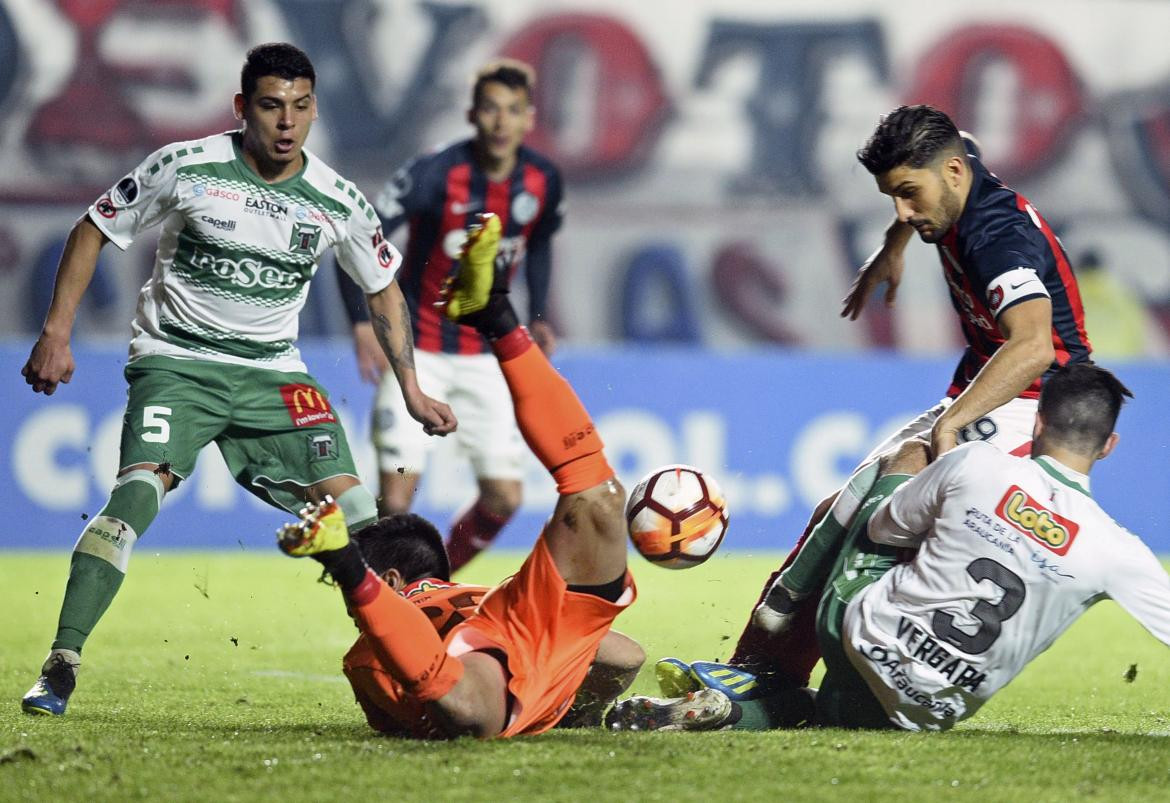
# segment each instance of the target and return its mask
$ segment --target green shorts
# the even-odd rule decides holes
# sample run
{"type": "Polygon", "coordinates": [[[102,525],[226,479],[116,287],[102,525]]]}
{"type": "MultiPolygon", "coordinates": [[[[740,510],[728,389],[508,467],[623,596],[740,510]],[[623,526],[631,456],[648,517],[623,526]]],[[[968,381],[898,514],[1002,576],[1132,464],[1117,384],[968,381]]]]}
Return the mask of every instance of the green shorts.
{"type": "Polygon", "coordinates": [[[898,549],[875,543],[867,535],[868,522],[879,503],[909,478],[896,475],[879,479],[856,514],[845,537],[840,556],[828,581],[817,611],[817,637],[825,667],[825,674],[816,698],[818,725],[877,729],[894,727],[879,702],[847,656],[842,644],[843,621],[848,603],[862,590],[880,578],[898,563],[898,549]]]}
{"type": "Polygon", "coordinates": [[[216,442],[234,479],[261,499],[291,512],[301,507],[304,488],[336,476],[358,476],[346,438],[326,393],[308,374],[283,372],[215,362],[151,356],[129,362],[124,371],[129,387],[120,445],[120,469],[143,463],[166,465],[177,483],[192,473],[199,453],[209,442],[216,442]]]}

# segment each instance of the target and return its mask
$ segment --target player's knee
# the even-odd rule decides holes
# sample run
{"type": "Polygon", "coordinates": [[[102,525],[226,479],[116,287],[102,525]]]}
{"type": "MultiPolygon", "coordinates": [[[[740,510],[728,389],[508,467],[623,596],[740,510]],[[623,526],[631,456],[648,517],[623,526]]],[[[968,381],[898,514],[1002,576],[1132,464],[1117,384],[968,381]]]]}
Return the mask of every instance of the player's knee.
{"type": "MultiPolygon", "coordinates": [[[[606,635],[604,644],[606,648],[604,656],[607,664],[620,671],[635,671],[641,668],[646,659],[646,653],[638,642],[622,633],[612,630],[606,635]]],[[[598,659],[602,657],[600,649],[598,659]]]]}
{"type": "Polygon", "coordinates": [[[150,472],[157,480],[163,496],[174,486],[175,476],[168,466],[149,463],[130,465],[119,472],[117,479],[117,485],[121,485],[130,476],[144,476],[139,472],[150,472]]]}
{"type": "Polygon", "coordinates": [[[566,522],[575,530],[582,524],[599,537],[608,540],[620,540],[624,546],[627,537],[625,522],[625,506],[626,496],[625,489],[616,478],[611,478],[577,495],[580,503],[571,511],[575,520],[566,522]]]}

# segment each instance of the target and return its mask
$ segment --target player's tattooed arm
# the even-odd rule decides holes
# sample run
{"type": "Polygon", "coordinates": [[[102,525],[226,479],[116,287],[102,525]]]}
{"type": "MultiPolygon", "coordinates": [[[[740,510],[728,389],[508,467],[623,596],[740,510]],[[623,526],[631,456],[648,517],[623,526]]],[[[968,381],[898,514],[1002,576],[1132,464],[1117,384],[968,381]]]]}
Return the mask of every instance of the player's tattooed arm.
{"type": "Polygon", "coordinates": [[[428,434],[445,435],[455,430],[457,423],[454,415],[446,404],[431,398],[421,391],[417,381],[414,359],[414,346],[409,322],[410,314],[404,298],[395,281],[384,289],[367,297],[374,332],[398,381],[407,409],[414,418],[421,423],[428,434]]]}
{"type": "Polygon", "coordinates": [[[401,337],[402,326],[396,327],[387,316],[381,313],[374,313],[372,320],[375,334],[380,345],[396,375],[401,376],[404,370],[413,371],[414,367],[413,345],[411,337],[401,337]]]}

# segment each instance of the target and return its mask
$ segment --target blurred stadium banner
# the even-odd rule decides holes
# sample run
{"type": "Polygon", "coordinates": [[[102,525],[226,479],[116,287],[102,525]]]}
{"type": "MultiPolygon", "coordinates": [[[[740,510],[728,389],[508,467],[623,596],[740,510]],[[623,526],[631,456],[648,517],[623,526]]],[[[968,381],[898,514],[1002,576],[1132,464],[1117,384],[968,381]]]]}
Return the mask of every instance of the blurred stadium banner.
{"type": "MultiPolygon", "coordinates": [[[[529,141],[560,164],[566,176],[568,215],[557,241],[551,312],[561,332],[575,343],[660,342],[712,346],[763,344],[860,351],[874,345],[929,355],[952,354],[959,340],[933,248],[913,247],[897,308],[874,307],[855,325],[834,315],[860,259],[874,248],[892,210],[853,156],[881,114],[900,103],[933,102],[980,138],[986,163],[1033,202],[1057,229],[1079,269],[1092,253],[1109,280],[1085,288],[1090,332],[1102,357],[1170,355],[1170,156],[1170,3],[1085,0],[1021,5],[1013,0],[916,4],[807,0],[643,0],[481,1],[367,0],[0,0],[0,273],[9,291],[0,295],[0,335],[36,332],[52,294],[52,275],[64,236],[81,211],[157,147],[234,127],[230,106],[244,52],[258,42],[287,39],[305,48],[317,64],[321,114],[307,145],[374,198],[397,166],[421,151],[465,134],[470,74],[498,53],[527,59],[538,68],[537,126],[529,141]]],[[[153,254],[154,236],[145,236],[124,255],[109,248],[79,317],[78,333],[122,336],[153,254]]],[[[346,325],[328,270],[303,319],[303,334],[341,335],[346,325]]]]}
{"type": "MultiPolygon", "coordinates": [[[[876,352],[862,357],[773,350],[654,349],[567,349],[554,360],[585,400],[607,445],[607,454],[628,488],[653,467],[672,462],[692,463],[718,479],[729,497],[731,525],[724,549],[781,551],[793,545],[813,504],[842,483],[851,467],[886,433],[938,400],[954,367],[952,359],[913,359],[876,352]]],[[[3,548],[68,549],[81,532],[83,517],[96,515],[112,486],[125,393],[123,346],[77,346],[75,379],[51,397],[35,396],[18,377],[30,343],[9,340],[0,346],[0,374],[7,388],[0,425],[0,505],[18,526],[3,548]]],[[[1121,446],[1092,475],[1094,496],[1120,523],[1142,536],[1156,551],[1170,553],[1165,507],[1170,494],[1170,421],[1164,411],[1170,388],[1170,365],[1125,362],[1112,366],[1137,396],[1121,414],[1121,446]]],[[[263,504],[233,483],[215,447],[207,448],[193,476],[170,495],[143,543],[147,548],[268,549],[277,526],[289,517],[263,504]]],[[[310,341],[302,350],[312,373],[326,387],[344,423],[364,479],[374,482],[374,462],[368,435],[372,389],[360,383],[348,340],[310,341]]],[[[457,511],[475,494],[471,473],[450,438],[438,444],[415,508],[445,530],[457,511]]],[[[524,509],[500,537],[501,546],[529,547],[556,499],[552,480],[533,459],[526,482],[524,509]]]]}

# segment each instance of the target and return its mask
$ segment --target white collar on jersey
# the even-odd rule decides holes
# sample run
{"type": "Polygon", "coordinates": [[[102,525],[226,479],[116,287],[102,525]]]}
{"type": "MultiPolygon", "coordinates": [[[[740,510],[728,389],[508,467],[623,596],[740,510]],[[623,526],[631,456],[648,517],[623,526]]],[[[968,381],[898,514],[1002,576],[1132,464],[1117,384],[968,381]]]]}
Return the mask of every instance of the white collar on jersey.
{"type": "Polygon", "coordinates": [[[1091,496],[1089,476],[1072,469],[1048,455],[1041,455],[1033,458],[1038,464],[1057,479],[1086,494],[1091,496]]]}

